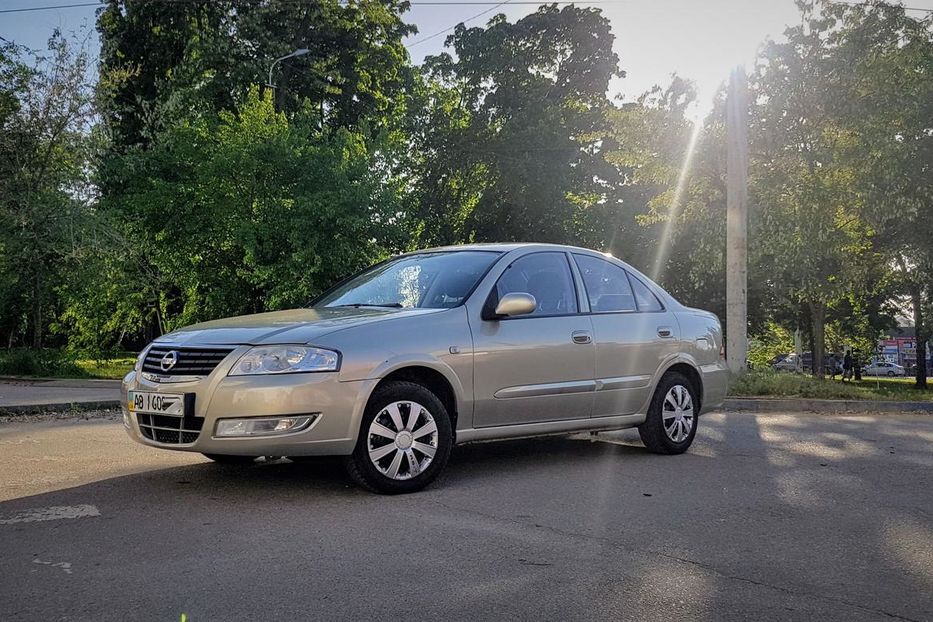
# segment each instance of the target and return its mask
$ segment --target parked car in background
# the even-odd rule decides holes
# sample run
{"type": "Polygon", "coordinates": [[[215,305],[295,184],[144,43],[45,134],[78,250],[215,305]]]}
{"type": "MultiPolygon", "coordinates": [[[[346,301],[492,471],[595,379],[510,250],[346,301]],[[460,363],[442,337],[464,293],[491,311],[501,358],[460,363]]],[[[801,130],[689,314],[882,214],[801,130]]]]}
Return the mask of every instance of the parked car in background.
{"type": "Polygon", "coordinates": [[[772,369],[779,371],[787,371],[791,372],[796,371],[798,367],[797,362],[797,355],[794,353],[789,353],[776,356],[770,362],[772,369]]]}
{"type": "MultiPolygon", "coordinates": [[[[773,370],[792,372],[797,371],[798,367],[798,357],[796,353],[787,353],[789,354],[780,355],[772,359],[771,366],[773,370]]],[[[841,374],[841,357],[835,359],[831,353],[824,356],[824,374],[828,375],[832,375],[835,370],[836,375],[841,374]]],[[[799,368],[802,372],[810,373],[812,368],[812,352],[804,352],[801,358],[799,368]]]]}
{"type": "Polygon", "coordinates": [[[864,367],[861,374],[868,376],[881,376],[896,377],[906,376],[906,371],[904,367],[896,364],[884,361],[875,361],[864,367]]]}
{"type": "Polygon", "coordinates": [[[350,476],[363,487],[383,493],[411,492],[430,484],[444,467],[454,443],[636,427],[647,449],[658,454],[680,454],[692,444],[701,413],[722,404],[729,376],[722,353],[723,341],[719,320],[710,312],[685,307],[647,277],[617,259],[586,249],[544,244],[497,244],[448,247],[398,255],[325,292],[311,307],[205,322],[162,336],[141,353],[135,369],[123,379],[124,424],[131,439],[152,447],[201,453],[221,463],[251,462],[258,456],[344,455],[350,476]]]}

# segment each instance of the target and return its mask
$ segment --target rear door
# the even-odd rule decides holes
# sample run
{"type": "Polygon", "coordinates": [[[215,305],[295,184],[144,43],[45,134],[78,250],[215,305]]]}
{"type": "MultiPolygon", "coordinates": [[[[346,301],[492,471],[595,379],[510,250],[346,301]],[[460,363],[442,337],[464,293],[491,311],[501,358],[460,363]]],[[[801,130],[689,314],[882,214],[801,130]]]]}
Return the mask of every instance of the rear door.
{"type": "Polygon", "coordinates": [[[677,349],[679,338],[679,327],[673,313],[668,311],[646,284],[617,264],[592,255],[574,253],[573,257],[582,278],[590,308],[596,346],[596,390],[594,404],[594,417],[633,414],[647,402],[651,383],[664,359],[677,349]]]}
{"type": "Polygon", "coordinates": [[[495,320],[482,320],[478,311],[470,319],[474,340],[474,426],[479,427],[546,422],[590,417],[592,411],[595,365],[595,349],[590,318],[579,313],[577,294],[567,253],[560,251],[528,253],[516,259],[502,272],[492,291],[495,300],[508,293],[529,293],[535,297],[538,308],[531,314],[495,320]]]}

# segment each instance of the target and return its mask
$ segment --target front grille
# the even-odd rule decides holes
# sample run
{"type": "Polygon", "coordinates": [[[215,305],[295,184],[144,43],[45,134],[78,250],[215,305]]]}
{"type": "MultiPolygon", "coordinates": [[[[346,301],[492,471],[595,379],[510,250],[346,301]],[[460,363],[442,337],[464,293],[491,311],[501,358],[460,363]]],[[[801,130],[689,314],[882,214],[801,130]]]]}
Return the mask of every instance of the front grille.
{"type": "Polygon", "coordinates": [[[198,438],[204,422],[203,417],[180,417],[161,415],[137,414],[137,419],[140,431],[145,438],[164,444],[189,444],[195,442],[198,438]]]}
{"type": "Polygon", "coordinates": [[[141,371],[158,375],[181,376],[207,376],[235,347],[214,347],[210,348],[180,347],[176,348],[160,345],[153,345],[147,353],[141,371]],[[177,358],[175,364],[168,369],[163,369],[161,364],[164,357],[171,352],[175,352],[177,358]]]}

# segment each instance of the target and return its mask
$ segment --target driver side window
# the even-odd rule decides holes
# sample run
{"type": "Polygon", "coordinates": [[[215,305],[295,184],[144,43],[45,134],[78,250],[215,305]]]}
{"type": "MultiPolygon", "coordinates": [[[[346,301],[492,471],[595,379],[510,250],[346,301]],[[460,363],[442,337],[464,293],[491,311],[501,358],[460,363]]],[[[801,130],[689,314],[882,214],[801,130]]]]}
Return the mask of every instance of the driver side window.
{"type": "Polygon", "coordinates": [[[576,294],[571,273],[565,254],[560,252],[540,252],[521,257],[511,264],[500,277],[496,285],[496,292],[500,300],[507,293],[529,293],[536,299],[536,309],[530,316],[547,316],[572,314],[577,312],[576,294]]]}

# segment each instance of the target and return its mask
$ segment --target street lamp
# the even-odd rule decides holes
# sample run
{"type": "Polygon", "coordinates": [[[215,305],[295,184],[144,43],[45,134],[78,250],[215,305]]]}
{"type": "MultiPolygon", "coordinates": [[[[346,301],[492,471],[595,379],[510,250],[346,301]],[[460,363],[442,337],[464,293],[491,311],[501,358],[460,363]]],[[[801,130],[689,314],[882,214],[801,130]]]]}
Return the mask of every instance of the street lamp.
{"type": "Polygon", "coordinates": [[[275,66],[280,62],[287,59],[302,56],[309,53],[310,49],[302,48],[296,50],[291,53],[276,59],[271,64],[269,69],[267,87],[274,89],[277,87],[272,83],[272,76],[275,66]]]}

